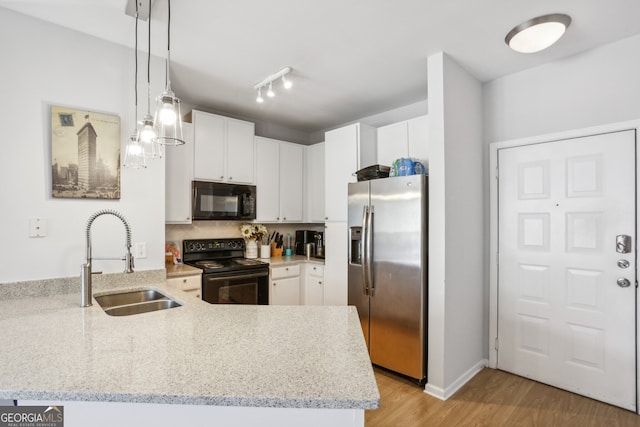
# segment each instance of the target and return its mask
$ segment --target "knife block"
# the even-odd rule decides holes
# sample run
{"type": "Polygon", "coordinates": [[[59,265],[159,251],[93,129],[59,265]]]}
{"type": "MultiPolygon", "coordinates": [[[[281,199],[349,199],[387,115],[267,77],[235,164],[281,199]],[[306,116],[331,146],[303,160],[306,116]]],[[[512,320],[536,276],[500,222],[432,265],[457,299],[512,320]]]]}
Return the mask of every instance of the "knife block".
{"type": "Polygon", "coordinates": [[[283,252],[283,248],[277,248],[275,242],[272,242],[271,245],[271,256],[274,257],[281,257],[283,252]]]}

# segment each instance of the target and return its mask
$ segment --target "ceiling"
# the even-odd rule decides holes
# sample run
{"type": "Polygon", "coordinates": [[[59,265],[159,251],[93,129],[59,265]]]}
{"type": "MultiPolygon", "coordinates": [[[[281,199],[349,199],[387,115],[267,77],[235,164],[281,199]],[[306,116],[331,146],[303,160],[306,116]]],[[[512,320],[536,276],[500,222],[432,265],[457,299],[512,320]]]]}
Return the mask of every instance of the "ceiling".
{"type": "MultiPolygon", "coordinates": [[[[482,82],[572,55],[640,32],[640,0],[317,0],[182,0],[171,3],[171,81],[175,93],[189,105],[249,119],[273,123],[297,131],[311,133],[427,99],[427,57],[443,50],[482,82]],[[527,55],[511,51],[504,43],[504,37],[511,28],[525,20],[547,13],[564,13],[572,16],[573,22],[560,42],[543,52],[527,55]],[[294,68],[290,77],[295,86],[284,95],[279,85],[274,85],[277,96],[258,105],[253,85],[286,66],[294,68]]],[[[124,13],[127,0],[0,0],[0,6],[123,45],[133,46],[134,19],[124,13]]],[[[152,52],[162,57],[166,55],[167,0],[152,0],[152,52]]],[[[146,47],[147,23],[141,22],[139,43],[146,47]]]]}

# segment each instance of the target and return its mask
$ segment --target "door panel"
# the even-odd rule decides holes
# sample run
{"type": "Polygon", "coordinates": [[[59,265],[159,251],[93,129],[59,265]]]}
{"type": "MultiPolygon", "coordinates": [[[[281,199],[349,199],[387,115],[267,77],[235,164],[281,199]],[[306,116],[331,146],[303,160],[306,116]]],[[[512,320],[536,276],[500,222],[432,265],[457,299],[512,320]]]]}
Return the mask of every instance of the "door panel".
{"type": "Polygon", "coordinates": [[[373,218],[373,276],[374,286],[370,303],[370,355],[373,363],[414,378],[421,379],[425,377],[424,361],[425,307],[426,296],[425,271],[425,234],[422,232],[426,223],[426,198],[422,196],[426,182],[423,175],[406,176],[369,181],[371,188],[371,207],[373,218]]]}
{"type": "Polygon", "coordinates": [[[635,372],[635,286],[636,281],[635,228],[635,131],[627,131],[505,149],[499,151],[499,175],[498,368],[632,410],[636,409],[635,372]],[[616,235],[630,235],[633,243],[631,253],[616,253],[616,235]],[[620,287],[617,279],[626,279],[634,286],[620,287]],[[630,263],[627,268],[618,267],[619,259],[630,263]]]}

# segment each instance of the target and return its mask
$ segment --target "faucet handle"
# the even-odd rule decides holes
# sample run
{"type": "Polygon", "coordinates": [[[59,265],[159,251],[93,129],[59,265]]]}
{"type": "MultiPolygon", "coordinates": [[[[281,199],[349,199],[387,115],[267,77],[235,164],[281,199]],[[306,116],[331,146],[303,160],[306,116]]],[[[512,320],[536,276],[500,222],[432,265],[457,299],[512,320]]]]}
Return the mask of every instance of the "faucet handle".
{"type": "Polygon", "coordinates": [[[134,257],[129,250],[125,256],[125,273],[133,273],[134,271],[133,269],[135,265],[134,264],[134,257]]]}

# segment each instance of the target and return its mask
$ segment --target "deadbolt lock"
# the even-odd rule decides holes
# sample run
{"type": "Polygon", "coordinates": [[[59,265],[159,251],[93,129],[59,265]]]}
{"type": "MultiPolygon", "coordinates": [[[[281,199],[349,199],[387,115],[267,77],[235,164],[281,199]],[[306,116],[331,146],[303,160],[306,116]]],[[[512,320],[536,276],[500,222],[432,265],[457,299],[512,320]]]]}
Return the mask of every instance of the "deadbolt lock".
{"type": "Polygon", "coordinates": [[[621,253],[630,253],[631,251],[631,236],[627,235],[617,235],[616,238],[616,252],[621,253]]]}

